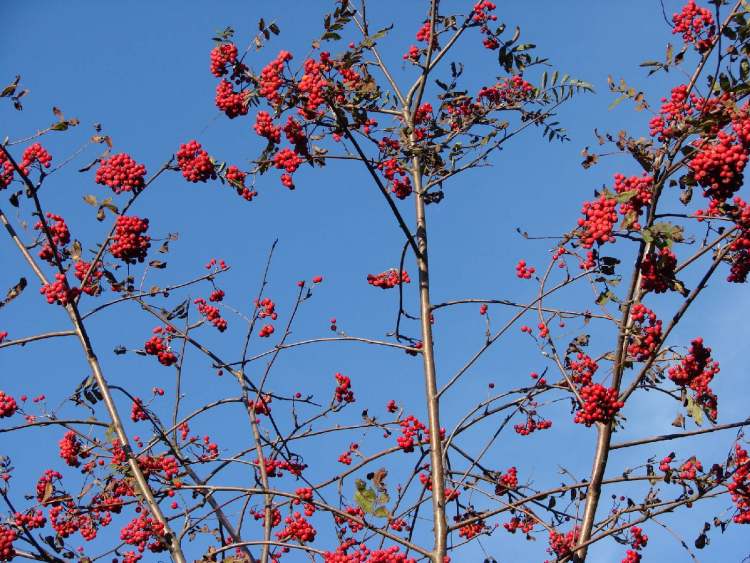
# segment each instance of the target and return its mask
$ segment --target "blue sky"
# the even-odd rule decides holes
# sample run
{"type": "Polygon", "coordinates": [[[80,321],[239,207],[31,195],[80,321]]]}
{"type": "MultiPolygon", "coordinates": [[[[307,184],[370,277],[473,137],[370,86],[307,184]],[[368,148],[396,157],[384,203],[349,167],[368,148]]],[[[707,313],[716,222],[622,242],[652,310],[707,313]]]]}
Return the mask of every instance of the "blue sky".
{"type": "MultiPolygon", "coordinates": [[[[258,18],[278,22],[283,34],[250,60],[256,70],[284,47],[302,61],[319,29],[328,2],[167,2],[3,2],[0,12],[5,28],[0,38],[0,81],[10,82],[17,72],[30,90],[22,114],[3,106],[0,135],[18,139],[53,123],[52,105],[81,121],[79,128],[43,138],[58,163],[85,141],[97,121],[115,142],[115,150],[128,152],[154,172],[183,142],[196,137],[217,158],[242,165],[262,148],[248,118],[229,121],[213,107],[215,80],[207,70],[212,33],[229,25],[235,28],[240,45],[255,32],[258,18]]],[[[582,147],[596,147],[593,128],[614,132],[627,127],[635,136],[646,133],[649,113],[637,113],[625,103],[609,111],[608,74],[646,92],[653,107],[683,77],[676,73],[647,79],[641,61],[661,58],[671,36],[658,2],[543,2],[535,4],[503,2],[497,14],[511,26],[518,25],[556,69],[594,84],[596,94],[578,97],[559,112],[572,141],[550,145],[531,129],[493,158],[493,166],[464,175],[447,189],[444,202],[429,209],[433,302],[464,297],[530,299],[536,287],[513,276],[515,262],[522,257],[539,268],[544,262],[550,241],[525,241],[514,232],[517,226],[534,234],[558,234],[574,225],[582,202],[610,181],[613,173],[638,174],[637,163],[618,155],[587,171],[580,167],[582,147]]],[[[352,164],[336,164],[321,170],[302,169],[296,176],[297,191],[284,190],[273,173],[258,180],[259,198],[248,204],[217,183],[193,186],[172,172],[151,186],[133,212],[151,218],[152,236],[180,233],[166,258],[169,269],[150,273],[146,287],[193,278],[211,257],[226,259],[233,269],[218,283],[227,293],[227,303],[247,313],[258,286],[269,247],[279,237],[267,293],[277,302],[283,324],[294,299],[297,280],[325,276],[294,327],[294,339],[327,335],[331,316],[347,334],[379,338],[392,329],[396,295],[367,286],[364,276],[398,265],[401,236],[368,176],[352,164]]],[[[281,354],[271,382],[277,392],[305,391],[327,398],[336,371],[350,375],[360,401],[335,422],[355,421],[365,405],[384,418],[384,404],[393,397],[423,418],[421,365],[401,352],[343,344],[327,344],[281,354]]],[[[749,303],[746,286],[715,283],[673,336],[672,344],[685,346],[691,338],[703,334],[723,368],[715,383],[723,423],[747,416],[746,320],[749,303]]],[[[524,438],[506,432],[485,459],[491,467],[518,466],[521,480],[531,479],[541,487],[558,483],[558,463],[580,477],[587,477],[595,432],[568,424],[567,406],[556,405],[545,411],[561,422],[551,431],[524,438]]],[[[57,340],[0,353],[0,389],[15,395],[46,393],[51,410],[88,374],[75,343],[57,340]]],[[[140,347],[155,324],[134,306],[125,305],[95,319],[90,327],[108,378],[146,397],[154,384],[171,390],[173,374],[147,357],[112,355],[113,346],[140,347]]],[[[449,426],[486,395],[489,381],[499,388],[526,385],[529,371],[540,371],[546,365],[530,341],[514,331],[485,356],[447,400],[443,413],[449,426]]],[[[75,172],[97,155],[97,146],[49,178],[44,195],[49,210],[65,216],[75,236],[90,245],[104,234],[81,194],[104,195],[90,173],[75,172]]],[[[474,305],[442,310],[436,317],[439,378],[445,382],[482,343],[484,327],[474,305]]],[[[0,437],[0,455],[10,455],[17,469],[15,491],[35,483],[40,465],[63,466],[56,454],[57,432],[30,430],[0,437]]],[[[381,48],[404,85],[412,76],[400,61],[423,17],[425,2],[381,0],[371,14],[374,28],[399,20],[381,48]]],[[[13,337],[64,327],[64,314],[39,299],[34,282],[23,297],[0,311],[0,327],[13,337]]],[[[731,431],[695,441],[621,451],[612,457],[612,474],[672,450],[711,462],[722,460],[732,443],[731,431]]],[[[676,406],[643,392],[625,410],[628,438],[671,431],[676,406]]],[[[230,380],[217,378],[204,358],[191,352],[187,362],[185,410],[208,399],[237,393],[230,380]]],[[[531,544],[500,530],[480,543],[499,562],[543,560],[546,536],[531,544]]],[[[502,74],[492,54],[480,48],[476,35],[454,53],[466,63],[467,86],[472,90],[502,74]]],[[[197,432],[214,435],[227,452],[248,442],[245,427],[225,433],[241,413],[228,407],[195,426],[197,432]]],[[[705,561],[741,561],[748,553],[747,531],[734,525],[722,537],[715,531],[705,561]]],[[[650,526],[645,561],[690,561],[689,556],[662,527],[650,526]]],[[[226,312],[231,328],[225,336],[204,328],[199,337],[229,359],[239,357],[242,320],[226,312]]],[[[729,505],[726,501],[665,519],[692,543],[706,518],[729,505]]],[[[30,277],[8,240],[0,240],[0,287],[14,284],[20,273],[30,277]]],[[[308,446],[307,455],[332,461],[358,436],[343,436],[308,446]]],[[[592,562],[619,561],[626,549],[609,540],[592,549],[592,562]]],[[[465,549],[459,561],[477,561],[484,555],[478,547],[465,549]]],[[[478,448],[484,436],[481,432],[463,438],[462,447],[478,448]]],[[[496,328],[509,314],[495,306],[491,310],[496,328]]],[[[675,301],[666,296],[653,308],[668,311],[675,301]]],[[[611,345],[605,335],[591,344],[598,351],[611,345]]],[[[207,286],[190,290],[190,297],[208,294],[207,286]]],[[[469,6],[464,0],[443,3],[445,8],[469,6]]],[[[250,349],[261,352],[267,343],[254,340],[250,349]]],[[[679,4],[669,0],[665,10],[671,14],[679,4]]],[[[414,283],[407,294],[415,307],[414,283]]],[[[570,324],[570,335],[586,329],[570,324]]],[[[15,213],[3,199],[3,211],[15,213]]],[[[373,449],[385,442],[373,437],[373,449]]]]}

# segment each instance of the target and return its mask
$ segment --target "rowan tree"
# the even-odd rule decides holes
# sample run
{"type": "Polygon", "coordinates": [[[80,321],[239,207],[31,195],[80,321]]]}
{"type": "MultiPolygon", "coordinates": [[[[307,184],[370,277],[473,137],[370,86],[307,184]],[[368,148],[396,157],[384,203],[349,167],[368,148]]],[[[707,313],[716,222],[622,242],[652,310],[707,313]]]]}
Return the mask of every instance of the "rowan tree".
{"type": "MultiPolygon", "coordinates": [[[[658,102],[624,79],[609,79],[612,106],[627,106],[633,130],[607,131],[606,119],[582,153],[584,170],[613,169],[604,185],[565,187],[581,208],[556,235],[532,215],[519,217],[516,236],[530,245],[487,296],[463,295],[459,269],[442,281],[428,258],[435,253],[430,219],[472,200],[470,178],[489,177],[510,206],[523,201],[540,211],[547,205],[532,186],[504,186],[503,170],[515,165],[505,152],[521,136],[538,139],[540,166],[550,148],[571,141],[558,114],[564,106],[584,107],[595,93],[589,82],[568,76],[491,1],[420,2],[420,19],[397,18],[384,4],[337,0],[303,53],[284,49],[284,21],[260,21],[251,34],[224,28],[205,49],[205,78],[215,84],[214,105],[232,133],[213,146],[198,134],[184,138],[169,154],[151,154],[118,143],[103,124],[84,124],[55,108],[51,127],[28,121],[25,136],[10,132],[0,146],[1,220],[5,228],[4,255],[17,255],[3,275],[14,279],[1,305],[0,346],[17,378],[0,383],[0,434],[24,436],[0,454],[0,560],[97,560],[402,562],[505,561],[511,544],[528,543],[528,560],[585,561],[594,545],[610,544],[624,563],[648,560],[649,535],[674,535],[674,561],[750,521],[750,460],[743,432],[750,419],[725,416],[717,388],[741,388],[742,371],[724,369],[712,346],[723,334],[694,332],[696,304],[747,280],[750,269],[750,207],[743,198],[744,172],[750,153],[750,24],[744,2],[687,3],[666,19],[673,37],[663,57],[643,63],[636,80],[657,79],[672,83],[658,102]],[[284,213],[276,193],[290,209],[301,196],[356,213],[361,229],[335,235],[362,242],[356,255],[338,255],[345,284],[359,284],[366,296],[357,308],[340,308],[327,271],[303,271],[297,279],[278,279],[275,262],[309,250],[285,247],[284,232],[253,232],[253,216],[284,213]],[[180,217],[182,235],[169,230],[170,201],[187,197],[243,208],[244,225],[210,216],[208,203],[180,217]],[[264,261],[249,265],[258,279],[236,278],[232,267],[245,258],[226,253],[237,245],[268,249],[264,261]],[[60,381],[49,391],[37,384],[34,366],[52,349],[60,381]],[[227,241],[205,258],[183,240],[208,228],[227,241]],[[235,139],[250,139],[254,151],[239,159],[222,156],[235,139]],[[393,260],[355,271],[382,243],[393,260]],[[675,416],[672,427],[648,422],[651,410],[675,416]],[[726,453],[718,456],[700,440],[707,434],[726,453]],[[346,202],[331,196],[333,184],[346,186],[346,202]],[[474,328],[468,335],[453,330],[459,317],[474,328]],[[559,456],[546,449],[555,441],[571,444],[559,456]],[[699,525],[677,518],[673,514],[696,511],[699,525]],[[190,275],[172,271],[173,259],[190,265],[190,275]],[[308,359],[324,354],[328,371],[308,359]]],[[[19,75],[2,92],[7,113],[34,102],[19,75]]],[[[457,219],[450,236],[461,240],[467,256],[477,249],[457,219]]],[[[306,247],[324,244],[311,232],[306,247]]]]}

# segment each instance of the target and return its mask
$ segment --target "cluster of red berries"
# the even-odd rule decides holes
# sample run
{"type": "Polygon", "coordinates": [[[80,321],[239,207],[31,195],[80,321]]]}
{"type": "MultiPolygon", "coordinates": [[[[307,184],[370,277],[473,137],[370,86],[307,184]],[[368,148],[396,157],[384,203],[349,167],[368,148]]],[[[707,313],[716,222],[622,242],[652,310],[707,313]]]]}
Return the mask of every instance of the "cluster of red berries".
{"type": "Polygon", "coordinates": [[[182,145],[176,155],[179,168],[181,169],[183,175],[186,180],[193,183],[204,182],[215,176],[214,166],[208,153],[202,149],[202,145],[194,139],[182,145]]]}
{"type": "Polygon", "coordinates": [[[704,407],[712,420],[716,420],[718,399],[709,386],[714,377],[720,370],[719,363],[711,359],[711,348],[703,346],[703,338],[696,338],[691,343],[691,347],[688,353],[678,365],[671,367],[668,371],[669,378],[678,385],[690,388],[695,394],[693,398],[696,403],[704,407]]]}
{"type": "Polygon", "coordinates": [[[410,195],[412,191],[411,181],[406,175],[406,171],[403,166],[399,163],[398,159],[394,157],[380,162],[376,167],[381,170],[384,176],[391,184],[391,192],[395,194],[398,199],[404,199],[410,195]]]}
{"type": "Polygon", "coordinates": [[[682,480],[695,480],[697,477],[699,472],[703,472],[703,467],[701,462],[695,457],[691,457],[682,464],[679,469],[679,478],[682,480]]]}
{"type": "Polygon", "coordinates": [[[736,137],[723,131],[719,131],[717,137],[711,140],[701,139],[693,144],[699,149],[688,164],[698,184],[704,188],[704,195],[718,203],[722,203],[731,197],[743,184],[743,172],[749,157],[747,149],[736,137]]]}
{"type": "Polygon", "coordinates": [[[409,453],[413,452],[415,444],[424,442],[428,433],[428,428],[413,415],[409,415],[399,423],[401,430],[401,435],[397,437],[397,444],[404,452],[409,453]]]}
{"type": "Polygon", "coordinates": [[[535,412],[529,412],[527,415],[527,420],[525,424],[518,424],[514,425],[514,431],[521,436],[527,436],[537,430],[542,430],[549,429],[552,425],[552,420],[537,418],[535,412]]]}
{"type": "Polygon", "coordinates": [[[7,157],[4,152],[0,151],[0,191],[8,187],[12,181],[14,176],[14,169],[13,165],[7,157]]]}
{"type": "Polygon", "coordinates": [[[353,519],[357,517],[360,521],[364,519],[365,513],[363,509],[359,507],[345,507],[345,513],[353,518],[349,518],[335,514],[334,519],[337,525],[344,527],[349,526],[351,533],[355,534],[364,528],[365,524],[353,519]]]}
{"type": "MultiPolygon", "coordinates": [[[[54,251],[46,239],[38,255],[42,259],[47,261],[53,263],[56,251],[69,243],[71,238],[69,229],[65,221],[61,216],[49,212],[46,213],[47,223],[47,228],[54,247],[54,251]]],[[[44,225],[41,220],[34,225],[35,230],[44,230],[44,225]]],[[[58,250],[57,256],[60,260],[60,254],[58,250]]]]}
{"type": "MultiPolygon", "coordinates": [[[[282,460],[270,458],[264,458],[264,463],[268,477],[281,477],[284,471],[288,472],[292,475],[297,477],[301,476],[303,471],[307,468],[307,465],[293,461],[282,460]]],[[[260,463],[258,459],[255,459],[253,464],[260,468],[260,463]]]]}
{"type": "Polygon", "coordinates": [[[274,167],[278,169],[283,169],[287,172],[281,176],[282,185],[290,189],[294,189],[294,184],[291,176],[299,167],[302,161],[298,155],[293,150],[286,148],[280,150],[274,155],[272,159],[274,167]]]}
{"type": "Polygon", "coordinates": [[[394,546],[384,549],[379,549],[372,552],[364,543],[358,544],[354,539],[350,538],[345,540],[337,547],[335,552],[323,552],[323,559],[324,563],[416,563],[416,559],[408,558],[405,554],[401,553],[398,547],[394,546]],[[357,551],[350,551],[356,545],[357,551]]]}
{"type": "Polygon", "coordinates": [[[15,529],[9,526],[4,525],[0,525],[0,561],[11,561],[15,558],[17,554],[13,546],[13,542],[17,540],[17,533],[15,529]]]}
{"type": "Polygon", "coordinates": [[[316,508],[313,502],[313,489],[311,488],[302,487],[296,489],[295,493],[297,496],[291,499],[291,505],[297,505],[304,502],[303,508],[306,516],[310,517],[316,512],[316,508]]]}
{"type": "MultiPolygon", "coordinates": [[[[179,469],[177,461],[174,457],[165,455],[154,456],[142,455],[137,458],[138,464],[146,477],[155,474],[163,473],[165,479],[169,481],[179,473],[179,469]]],[[[121,458],[117,460],[120,464],[125,462],[121,458]]],[[[118,442],[118,447],[121,447],[118,442]]]]}
{"type": "MultiPolygon", "coordinates": [[[[98,295],[101,291],[100,281],[103,276],[103,271],[101,270],[100,263],[97,263],[97,265],[91,272],[81,287],[81,291],[91,296],[98,295]]],[[[81,260],[75,262],[74,273],[75,278],[82,282],[84,282],[86,275],[91,267],[91,263],[81,260]]]]}
{"type": "Polygon", "coordinates": [[[351,465],[352,461],[352,455],[351,457],[352,452],[358,449],[358,444],[352,443],[347,451],[341,454],[338,459],[338,462],[347,465],[351,465]]]}
{"type": "Polygon", "coordinates": [[[166,549],[166,545],[164,537],[164,525],[150,517],[145,512],[138,517],[135,518],[124,527],[120,533],[120,539],[127,544],[135,546],[138,551],[142,553],[147,549],[152,552],[161,552],[166,549]]]}
{"type": "Polygon", "coordinates": [[[15,399],[11,396],[6,394],[2,391],[0,391],[0,418],[4,418],[13,416],[16,412],[18,407],[15,399]]]}
{"type": "Polygon", "coordinates": [[[637,526],[632,526],[629,531],[630,533],[630,541],[631,547],[635,550],[640,550],[647,545],[648,541],[648,536],[644,534],[641,528],[637,526]]]}
{"type": "Polygon", "coordinates": [[[662,293],[674,287],[675,277],[675,270],[677,263],[677,256],[667,247],[663,247],[659,252],[653,250],[644,256],[641,265],[641,287],[646,291],[652,291],[656,293],[662,293]]]}
{"type": "Polygon", "coordinates": [[[694,106],[699,98],[694,94],[688,95],[688,89],[687,85],[683,84],[675,87],[671,90],[670,98],[662,98],[662,104],[658,115],[652,118],[649,123],[649,132],[651,136],[657,137],[659,141],[664,142],[676,137],[682,130],[686,121],[694,114],[694,106]]]}
{"type": "Polygon", "coordinates": [[[499,82],[495,85],[481,88],[477,95],[477,100],[481,102],[485,102],[490,106],[514,106],[523,102],[531,99],[535,96],[536,90],[532,84],[526,81],[519,75],[515,75],[499,82]]]}
{"type": "Polygon", "coordinates": [[[580,351],[576,355],[576,360],[566,358],[566,363],[571,372],[571,380],[575,383],[581,386],[586,386],[592,383],[593,377],[598,369],[598,363],[588,355],[580,351]]]}
{"type": "Polygon", "coordinates": [[[59,442],[59,455],[66,463],[69,467],[79,467],[80,463],[78,458],[81,453],[81,444],[79,441],[75,432],[71,430],[67,432],[59,442]]]}
{"type": "Polygon", "coordinates": [[[329,86],[329,82],[322,73],[330,69],[331,65],[328,52],[322,52],[320,58],[320,62],[310,59],[306,60],[303,66],[304,72],[297,86],[304,102],[303,106],[299,109],[299,113],[310,120],[316,117],[318,108],[325,103],[325,89],[329,86]]]}
{"type": "Polygon", "coordinates": [[[232,187],[236,188],[237,194],[247,201],[251,201],[258,194],[253,190],[245,186],[244,184],[247,174],[239,169],[236,165],[231,165],[226,168],[225,177],[232,187]]]}
{"type": "Polygon", "coordinates": [[[25,149],[22,155],[22,160],[20,164],[20,167],[24,175],[28,175],[30,171],[30,167],[37,161],[42,167],[47,168],[51,167],[52,155],[38,143],[35,143],[25,149]]]}
{"type": "Polygon", "coordinates": [[[202,315],[222,333],[226,330],[228,325],[226,320],[222,318],[218,307],[213,306],[208,304],[204,298],[198,298],[193,301],[198,307],[198,312],[202,315]]]}
{"type": "Polygon", "coordinates": [[[549,546],[547,550],[550,554],[554,554],[559,560],[570,555],[579,538],[580,529],[576,527],[565,534],[551,530],[549,533],[549,546]]]}
{"type": "Polygon", "coordinates": [[[640,303],[636,303],[631,309],[631,318],[634,322],[634,333],[631,342],[628,347],[628,353],[638,361],[644,361],[650,358],[661,342],[662,334],[662,321],[657,318],[655,313],[640,303]]]}
{"type": "Polygon", "coordinates": [[[276,58],[265,66],[260,73],[260,79],[259,94],[267,99],[271,105],[275,105],[281,103],[281,98],[279,90],[283,83],[283,74],[284,64],[293,58],[292,54],[283,50],[279,52],[276,58]]]}
{"type": "Polygon", "coordinates": [[[145,184],[144,179],[146,172],[146,168],[143,164],[139,164],[129,155],[125,153],[119,153],[101,161],[100,165],[96,172],[95,181],[99,184],[108,186],[117,194],[124,192],[137,191],[143,188],[145,184]]]}
{"type": "Polygon", "coordinates": [[[577,411],[574,421],[577,423],[584,424],[588,427],[597,422],[606,423],[611,422],[616,414],[625,404],[618,399],[618,393],[616,389],[612,388],[607,388],[599,384],[592,383],[581,388],[579,392],[583,403],[577,411]]]}
{"type": "Polygon", "coordinates": [[[265,298],[260,301],[255,301],[256,308],[260,309],[258,313],[258,318],[266,318],[270,317],[272,320],[276,320],[278,316],[275,310],[275,303],[269,298],[265,298]]]}
{"type": "Polygon", "coordinates": [[[673,31],[674,34],[682,34],[683,40],[686,44],[693,44],[695,48],[698,52],[702,53],[709,49],[713,43],[716,35],[716,26],[712,13],[708,8],[698,7],[694,0],[689,0],[683,7],[680,13],[673,13],[672,20],[674,24],[673,31]]]}
{"type": "Polygon", "coordinates": [[[43,512],[40,509],[35,511],[31,511],[25,514],[17,512],[14,514],[13,521],[17,526],[24,527],[31,530],[43,528],[46,524],[46,519],[43,512]]]}
{"type": "Polygon", "coordinates": [[[128,264],[133,264],[137,262],[143,262],[151,245],[150,243],[151,237],[144,234],[148,229],[149,221],[146,217],[142,219],[136,216],[128,216],[120,215],[116,221],[116,226],[113,239],[110,247],[110,251],[113,256],[128,264]]]}
{"type": "Polygon", "coordinates": [[[134,422],[144,421],[148,420],[148,416],[144,408],[142,399],[136,397],[133,401],[131,407],[130,419],[134,422]]]}
{"type": "Polygon", "coordinates": [[[274,329],[273,325],[267,324],[262,327],[258,333],[259,337],[270,337],[270,335],[274,333],[274,329]]]}
{"type": "Polygon", "coordinates": [[[626,550],[626,554],[621,563],[640,563],[642,558],[641,554],[636,551],[632,550],[626,550]]]}
{"type": "Polygon", "coordinates": [[[650,204],[653,192],[653,177],[648,175],[627,177],[619,173],[614,176],[615,183],[614,189],[621,197],[628,193],[630,197],[625,201],[621,202],[619,211],[626,219],[626,225],[633,230],[640,230],[641,228],[638,219],[644,206],[650,204]]]}
{"type": "Polygon", "coordinates": [[[174,330],[170,325],[165,328],[159,327],[153,329],[153,336],[144,344],[144,351],[149,355],[157,356],[159,362],[163,365],[169,367],[177,362],[177,356],[171,350],[169,344],[174,330]]]}
{"type": "Polygon", "coordinates": [[[337,382],[337,386],[335,389],[335,402],[340,403],[350,403],[355,402],[354,392],[351,388],[351,381],[349,377],[337,372],[335,378],[337,382]]]}
{"type": "Polygon", "coordinates": [[[275,534],[279,541],[297,540],[301,543],[308,543],[314,541],[316,534],[316,529],[298,512],[294,512],[292,517],[285,517],[286,528],[275,534]]]}
{"type": "Polygon", "coordinates": [[[728,214],[733,217],[735,223],[739,230],[739,232],[729,245],[730,252],[727,257],[731,265],[730,273],[726,280],[733,283],[744,283],[750,273],[750,208],[744,200],[735,195],[734,202],[735,206],[728,209],[728,214]]]}
{"type": "Polygon", "coordinates": [[[516,276],[521,279],[530,279],[536,271],[534,267],[528,266],[525,260],[519,260],[515,268],[516,270],[516,276]]]}
{"type": "Polygon", "coordinates": [[[70,303],[80,294],[80,290],[69,286],[65,275],[58,272],[55,276],[55,281],[50,283],[44,284],[40,289],[40,293],[44,294],[47,301],[50,304],[56,303],[62,306],[66,306],[70,303]]]}
{"type": "Polygon", "coordinates": [[[368,284],[385,289],[390,289],[404,283],[410,283],[410,277],[406,271],[399,272],[397,269],[393,268],[378,274],[368,274],[367,278],[368,284]]]}
{"type": "Polygon", "coordinates": [[[248,114],[248,109],[247,96],[242,92],[235,92],[231,83],[226,80],[221,80],[216,89],[215,104],[217,108],[225,113],[228,118],[232,119],[239,116],[248,114]]]}
{"type": "Polygon", "coordinates": [[[278,144],[280,141],[281,129],[277,126],[274,125],[273,119],[269,113],[265,111],[259,111],[256,115],[256,121],[253,128],[258,135],[267,138],[271,143],[278,144]]]}
{"type": "Polygon", "coordinates": [[[510,468],[504,473],[500,473],[498,477],[495,489],[496,494],[500,495],[512,490],[515,490],[518,486],[517,468],[515,466],[510,468]]]}
{"type": "Polygon", "coordinates": [[[533,519],[528,515],[524,515],[522,519],[516,516],[512,517],[509,522],[504,523],[503,526],[508,532],[515,534],[518,529],[527,534],[528,534],[533,530],[535,523],[533,519]]]}
{"type": "MultiPolygon", "coordinates": [[[[486,532],[488,529],[483,519],[479,518],[459,527],[459,537],[463,538],[468,541],[486,532]]],[[[455,522],[460,522],[477,516],[477,512],[471,510],[462,515],[457,515],[453,518],[455,522]]]]}
{"type": "Polygon", "coordinates": [[[48,487],[54,488],[54,481],[61,479],[62,475],[58,472],[48,468],[39,479],[36,485],[36,497],[39,502],[42,502],[47,497],[48,487]]]}
{"type": "Polygon", "coordinates": [[[582,231],[580,235],[582,248],[592,248],[595,243],[602,244],[615,241],[613,234],[613,230],[614,226],[617,221],[617,214],[615,210],[617,203],[615,199],[609,198],[606,194],[602,194],[598,199],[591,201],[584,202],[583,206],[581,211],[585,218],[578,218],[578,224],[582,231]]]}
{"type": "Polygon", "coordinates": [[[228,71],[227,65],[232,65],[237,61],[238,49],[234,43],[222,43],[215,46],[210,53],[210,68],[211,72],[214,76],[219,77],[226,75],[228,71]]]}
{"type": "Polygon", "coordinates": [[[727,487],[729,491],[737,509],[737,513],[733,516],[733,521],[738,524],[750,524],[750,459],[746,450],[736,443],[734,460],[735,470],[731,482],[727,487]]]}
{"type": "Polygon", "coordinates": [[[271,411],[270,403],[272,402],[272,395],[264,394],[254,401],[250,400],[248,401],[248,405],[256,416],[262,415],[269,416],[271,411]]]}
{"type": "Polygon", "coordinates": [[[473,5],[472,17],[472,21],[476,23],[485,23],[488,21],[496,21],[498,16],[488,13],[496,9],[496,4],[488,0],[480,0],[473,5]]]}

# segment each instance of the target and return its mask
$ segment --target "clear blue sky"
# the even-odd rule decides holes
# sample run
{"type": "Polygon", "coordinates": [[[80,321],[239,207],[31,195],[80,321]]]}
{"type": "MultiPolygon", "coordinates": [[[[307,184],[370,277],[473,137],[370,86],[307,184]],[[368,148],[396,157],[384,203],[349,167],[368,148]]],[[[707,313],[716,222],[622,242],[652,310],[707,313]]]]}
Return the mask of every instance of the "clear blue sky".
{"type": "MultiPolygon", "coordinates": [[[[0,137],[20,138],[53,123],[52,105],[82,122],[76,130],[43,138],[58,163],[93,133],[92,123],[100,122],[118,150],[128,152],[154,172],[184,142],[195,137],[217,158],[243,165],[262,148],[248,118],[229,121],[213,106],[215,79],[207,70],[212,33],[230,24],[242,45],[255,30],[258,18],[278,22],[283,34],[250,60],[257,69],[284,47],[302,60],[330,2],[177,2],[43,2],[1,2],[0,82],[10,82],[17,72],[30,90],[23,113],[0,107],[0,137]]],[[[612,173],[638,174],[636,163],[618,156],[586,171],[579,165],[581,148],[596,145],[592,129],[646,133],[649,113],[637,114],[625,103],[609,111],[608,74],[645,91],[652,105],[684,78],[676,74],[648,79],[639,62],[662,58],[670,34],[658,2],[515,2],[500,2],[499,18],[521,29],[558,70],[592,83],[598,93],[577,98],[559,113],[572,142],[548,145],[531,129],[494,158],[494,167],[464,176],[449,187],[443,204],[429,208],[433,302],[465,297],[529,299],[536,288],[512,275],[518,258],[542,265],[550,242],[525,242],[514,232],[517,226],[536,234],[556,234],[573,227],[583,201],[612,178],[612,173]]],[[[248,312],[272,241],[279,237],[267,294],[277,302],[282,324],[294,299],[297,280],[326,276],[294,326],[294,339],[327,335],[330,316],[349,334],[379,338],[392,329],[396,294],[368,287],[365,276],[397,265],[402,240],[376,189],[355,165],[337,164],[321,170],[301,169],[294,193],[283,189],[274,174],[259,179],[259,199],[247,204],[217,182],[193,186],[172,172],[150,187],[133,213],[151,218],[151,236],[180,235],[165,258],[170,268],[150,274],[147,287],[192,278],[211,257],[227,259],[233,270],[219,282],[232,306],[248,312]]],[[[281,354],[271,385],[277,392],[315,392],[323,401],[331,391],[334,371],[350,375],[360,402],[330,424],[356,421],[363,407],[384,418],[387,399],[396,398],[423,419],[421,364],[401,352],[334,344],[281,354]]],[[[672,336],[677,346],[703,334],[723,368],[714,385],[720,399],[720,422],[747,416],[746,320],[750,303],[746,286],[718,283],[672,336]]],[[[524,439],[508,432],[485,458],[489,467],[518,466],[520,479],[545,488],[560,482],[559,464],[580,478],[587,477],[595,431],[570,424],[566,405],[546,410],[557,415],[554,429],[524,439]]],[[[74,342],[50,341],[0,353],[0,389],[14,395],[46,393],[53,410],[88,373],[74,342]]],[[[153,385],[172,389],[172,372],[139,355],[113,356],[113,346],[141,347],[154,323],[135,307],[126,305],[92,321],[96,347],[109,378],[147,397],[153,385]]],[[[515,332],[489,352],[446,403],[443,411],[449,428],[496,383],[499,389],[526,384],[530,373],[546,366],[530,341],[515,332]]],[[[75,237],[91,245],[104,233],[80,195],[104,193],[89,174],[75,171],[96,156],[97,146],[52,177],[43,191],[48,210],[65,216],[75,237]]],[[[474,305],[437,313],[438,370],[443,382],[482,344],[484,327],[474,305]]],[[[56,456],[57,431],[29,430],[11,435],[0,433],[0,455],[10,455],[17,469],[13,491],[30,490],[43,467],[70,472],[56,456]]],[[[423,17],[425,2],[380,0],[372,11],[375,28],[399,20],[381,50],[397,69],[423,17]]],[[[15,337],[65,327],[64,314],[37,297],[35,281],[22,298],[0,311],[0,328],[15,337]]],[[[611,475],[676,449],[682,455],[696,454],[709,465],[724,458],[734,436],[728,431],[703,440],[629,450],[612,455],[611,475]]],[[[464,551],[457,561],[478,561],[487,553],[502,563],[545,559],[546,536],[532,543],[499,530],[464,551]]],[[[676,406],[642,394],[625,411],[629,425],[623,436],[635,437],[670,431],[676,406]]],[[[191,352],[187,364],[185,410],[208,399],[237,393],[230,379],[217,379],[205,359],[191,352]]],[[[241,412],[228,408],[194,426],[196,432],[213,434],[225,453],[248,442],[241,412]]],[[[722,536],[713,530],[707,554],[696,553],[701,561],[739,562],[750,553],[747,530],[734,525],[722,536]]],[[[501,74],[493,55],[478,47],[476,36],[454,54],[465,62],[470,89],[501,74]]],[[[690,561],[690,557],[664,529],[651,525],[644,561],[690,561]]],[[[730,505],[727,500],[663,519],[681,532],[690,546],[707,518],[730,505]]],[[[308,464],[322,454],[329,467],[352,440],[382,448],[385,440],[342,435],[307,447],[308,464]]],[[[232,328],[223,337],[205,328],[200,338],[230,359],[239,357],[242,320],[225,312],[232,328]]],[[[0,288],[15,284],[20,272],[32,279],[8,240],[0,240],[0,288]]],[[[610,540],[592,548],[592,562],[619,561],[626,549],[610,540]]],[[[480,446],[483,435],[472,435],[461,443],[468,449],[480,446]]],[[[496,327],[509,312],[491,308],[496,327]]],[[[451,0],[442,7],[469,6],[469,1],[451,0]]],[[[265,350],[266,342],[252,342],[253,352],[265,350]]],[[[671,15],[679,3],[669,0],[665,10],[671,15]]],[[[193,297],[209,293],[205,286],[189,293],[193,297]]],[[[410,78],[408,69],[398,72],[399,81],[410,78]]],[[[303,561],[301,554],[291,554],[286,561],[303,561]]],[[[14,213],[3,197],[2,210],[14,213]]],[[[394,468],[390,483],[399,481],[394,468]]]]}

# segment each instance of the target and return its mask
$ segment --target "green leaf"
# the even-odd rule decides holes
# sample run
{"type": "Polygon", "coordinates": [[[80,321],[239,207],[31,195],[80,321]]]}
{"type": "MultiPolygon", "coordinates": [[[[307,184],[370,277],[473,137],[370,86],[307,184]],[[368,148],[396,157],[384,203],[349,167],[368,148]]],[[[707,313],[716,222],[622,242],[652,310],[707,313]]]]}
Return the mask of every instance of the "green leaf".
{"type": "Polygon", "coordinates": [[[388,510],[385,506],[381,506],[376,509],[373,513],[374,516],[382,518],[386,518],[390,516],[390,512],[388,510]]]}

